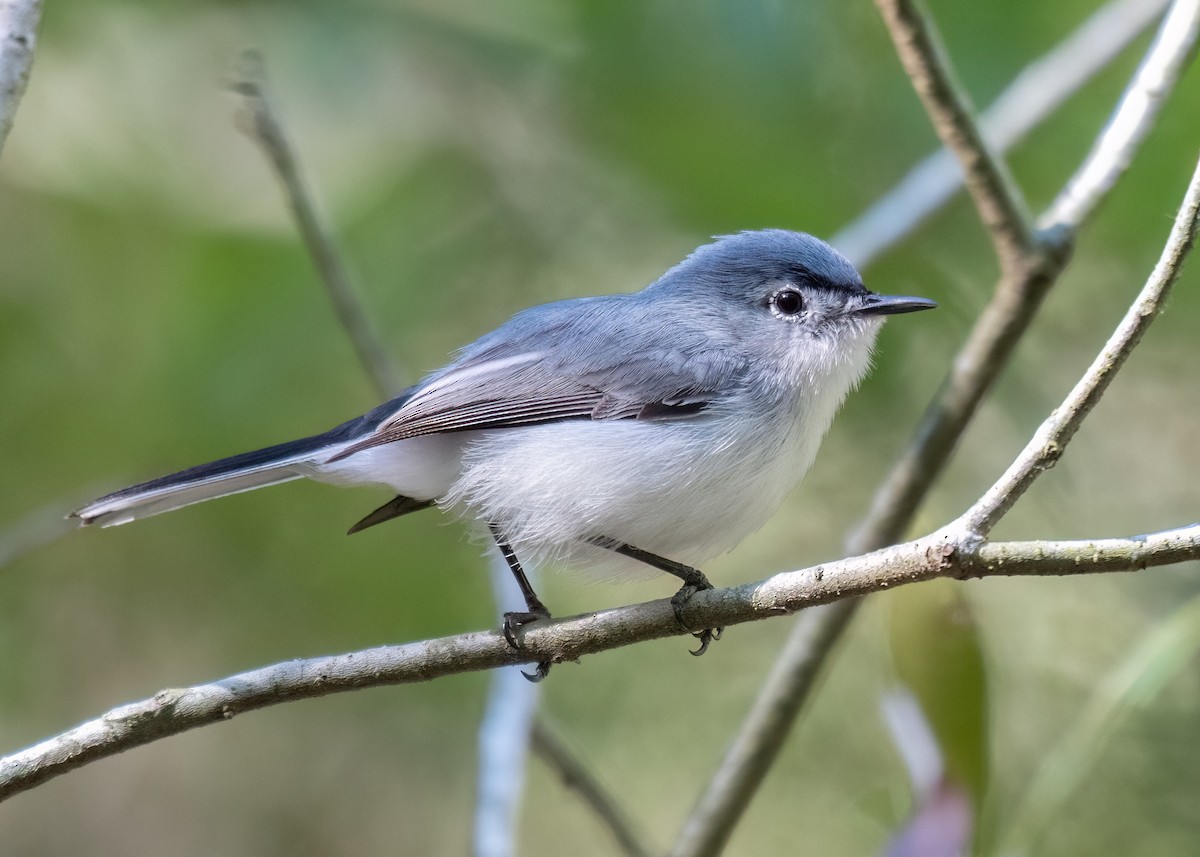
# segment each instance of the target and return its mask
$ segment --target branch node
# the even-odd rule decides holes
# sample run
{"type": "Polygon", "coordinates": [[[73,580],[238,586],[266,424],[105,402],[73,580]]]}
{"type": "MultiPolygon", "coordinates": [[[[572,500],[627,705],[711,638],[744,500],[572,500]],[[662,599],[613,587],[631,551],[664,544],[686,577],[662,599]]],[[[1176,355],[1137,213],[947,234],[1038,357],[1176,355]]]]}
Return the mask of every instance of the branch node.
{"type": "Polygon", "coordinates": [[[1055,271],[1060,271],[1066,267],[1072,257],[1077,233],[1075,229],[1065,223],[1055,223],[1047,227],[1038,229],[1035,236],[1037,246],[1043,258],[1055,271]]]}

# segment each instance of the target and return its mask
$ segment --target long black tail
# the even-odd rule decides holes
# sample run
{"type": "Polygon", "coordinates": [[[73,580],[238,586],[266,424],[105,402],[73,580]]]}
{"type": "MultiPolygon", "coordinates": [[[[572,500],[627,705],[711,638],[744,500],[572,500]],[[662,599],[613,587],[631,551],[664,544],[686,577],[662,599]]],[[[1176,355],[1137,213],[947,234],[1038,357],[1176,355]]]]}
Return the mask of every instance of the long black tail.
{"type": "Polygon", "coordinates": [[[248,452],[204,464],[120,490],[92,502],[70,515],[85,525],[114,526],[161,513],[206,500],[295,479],[312,474],[314,466],[323,464],[349,444],[371,432],[380,422],[392,414],[411,395],[409,390],[398,397],[357,418],[344,423],[325,433],[248,452]]]}
{"type": "Polygon", "coordinates": [[[126,488],[96,500],[72,514],[85,525],[96,524],[103,527],[125,523],[210,499],[299,478],[305,475],[304,466],[323,459],[320,451],[340,448],[341,444],[331,447],[326,436],[320,435],[245,453],[189,468],[179,472],[126,488]]]}

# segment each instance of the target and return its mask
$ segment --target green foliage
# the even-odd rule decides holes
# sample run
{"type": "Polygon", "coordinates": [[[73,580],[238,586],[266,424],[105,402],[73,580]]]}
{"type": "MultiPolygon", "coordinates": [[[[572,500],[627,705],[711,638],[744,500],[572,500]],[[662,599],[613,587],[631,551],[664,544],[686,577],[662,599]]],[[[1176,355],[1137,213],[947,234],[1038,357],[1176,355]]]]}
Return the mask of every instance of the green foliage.
{"type": "Polygon", "coordinates": [[[900,589],[890,597],[890,641],[898,682],[914,694],[929,722],[945,759],[945,776],[966,789],[976,808],[982,807],[988,782],[989,762],[987,674],[982,643],[969,601],[963,595],[961,584],[941,579],[925,586],[900,589]]]}

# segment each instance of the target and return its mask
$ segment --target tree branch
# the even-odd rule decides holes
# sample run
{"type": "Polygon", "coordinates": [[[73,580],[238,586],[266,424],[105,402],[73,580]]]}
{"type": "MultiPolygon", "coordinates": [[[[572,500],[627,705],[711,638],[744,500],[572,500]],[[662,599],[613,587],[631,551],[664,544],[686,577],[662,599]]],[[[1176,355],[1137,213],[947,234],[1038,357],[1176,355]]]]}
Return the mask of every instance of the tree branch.
{"type": "Polygon", "coordinates": [[[1016,270],[1035,248],[1037,243],[1023,197],[1002,159],[993,153],[979,130],[969,98],[959,83],[931,18],[920,8],[919,0],[875,0],[900,59],[944,145],[955,154],[962,165],[967,188],[990,234],[1004,271],[1016,270]]]}
{"type": "MultiPolygon", "coordinates": [[[[848,552],[859,553],[899,539],[931,485],[936,481],[976,410],[1011,357],[1016,345],[1034,318],[1043,298],[1067,262],[1066,250],[1082,221],[1057,220],[1052,234],[1061,252],[1051,254],[1041,265],[1031,264],[1021,277],[1003,277],[954,360],[950,374],[923,417],[912,442],[897,459],[874,498],[868,514],[848,544],[848,552]]],[[[1177,0],[1133,80],[1141,79],[1143,68],[1154,67],[1173,70],[1175,76],[1158,78],[1159,105],[1173,88],[1183,67],[1179,63],[1191,52],[1196,40],[1195,21],[1200,18],[1196,0],[1177,0]],[[1177,14],[1182,8],[1189,13],[1191,25],[1181,27],[1177,14]],[[1168,30],[1190,34],[1190,39],[1167,38],[1168,30]]],[[[1097,148],[1088,156],[1069,183],[1084,192],[1080,177],[1087,175],[1096,180],[1105,175],[1105,193],[1129,164],[1132,148],[1142,141],[1158,112],[1141,112],[1140,124],[1109,122],[1105,135],[1120,130],[1120,139],[1112,137],[1104,152],[1125,152],[1123,158],[1106,160],[1104,169],[1097,169],[1097,148]]],[[[1140,87],[1131,84],[1118,103],[1113,117],[1128,113],[1130,100],[1140,100],[1140,87]]],[[[1086,214],[1083,208],[1075,208],[1081,217],[1086,214]]]]}
{"type": "MultiPolygon", "coordinates": [[[[981,115],[978,123],[985,139],[999,155],[1015,145],[1115,58],[1164,11],[1168,0],[1114,0],[1096,12],[1049,52],[1028,64],[981,115]]],[[[926,218],[943,206],[963,183],[963,171],[949,149],[941,148],[912,168],[897,185],[877,200],[865,212],[835,234],[829,241],[861,269],[917,228],[926,218]]]]}
{"type": "MultiPolygon", "coordinates": [[[[953,362],[950,374],[924,414],[913,440],[897,459],[878,491],[864,520],[848,540],[846,553],[859,554],[899,540],[947,462],[982,400],[1007,363],[1049,289],[1067,261],[1066,247],[1080,223],[1060,222],[1051,234],[1055,242],[1040,245],[1048,255],[1014,273],[1006,272],[953,362]]],[[[770,680],[760,692],[716,775],[684,826],[673,854],[682,857],[718,854],[783,745],[792,723],[777,714],[783,711],[797,717],[813,687],[820,668],[855,615],[859,602],[845,599],[800,617],[771,674],[791,673],[792,681],[770,680]]],[[[1173,13],[1160,25],[1160,33],[1139,68],[1156,67],[1173,70],[1174,76],[1159,77],[1160,105],[1181,74],[1179,59],[1189,55],[1196,38],[1192,27],[1183,28],[1191,40],[1165,38],[1166,29],[1180,26],[1173,13]]],[[[1109,123],[1109,129],[1118,128],[1134,147],[1147,132],[1135,123],[1109,123]]],[[[1087,157],[1077,174],[1104,175],[1108,172],[1088,167],[1097,155],[1087,157]]],[[[1139,98],[1133,84],[1119,102],[1114,115],[1121,115],[1129,98],[1139,98]]],[[[1195,18],[1194,0],[1177,0],[1173,12],[1185,6],[1195,18]]],[[[1158,115],[1150,111],[1140,113],[1140,122],[1149,127],[1158,115]]],[[[1122,173],[1129,160],[1110,160],[1116,174],[1122,173]]],[[[1128,151],[1126,147],[1110,144],[1105,151],[1128,151]]]]}
{"type": "Polygon", "coordinates": [[[401,387],[391,361],[376,335],[357,295],[357,290],[332,238],[332,231],[319,215],[301,176],[296,154],[272,108],[265,90],[265,74],[262,58],[254,50],[243,53],[238,78],[231,87],[244,98],[243,130],[263,148],[283,187],[288,203],[306,247],[332,302],[337,317],[353,345],[357,356],[379,395],[386,398],[396,394],[401,387]]]}
{"type": "Polygon", "coordinates": [[[1200,0],[1176,0],[1169,10],[1151,46],[1122,97],[1118,107],[1082,165],[1038,222],[1043,229],[1076,228],[1091,214],[1112,188],[1116,181],[1128,168],[1137,149],[1154,124],[1158,114],[1194,52],[1200,27],[1200,0]]]}
{"type": "Polygon", "coordinates": [[[1023,451],[1001,477],[957,523],[979,536],[985,536],[1041,473],[1054,465],[1086,416],[1100,399],[1159,312],[1195,242],[1200,211],[1200,167],[1198,163],[1164,250],[1149,279],[1116,330],[1083,376],[1059,407],[1044,421],[1023,451]]]}
{"type": "MultiPolygon", "coordinates": [[[[5,799],[83,765],[150,742],[271,705],[357,689],[427,681],[441,676],[547,660],[564,662],[635,643],[691,633],[676,621],[670,598],[527,626],[521,651],[512,649],[499,631],[477,632],[332,656],[284,662],[195,687],[162,690],[151,698],[122,706],[62,734],[0,760],[0,799],[5,799]]],[[[738,587],[697,592],[684,609],[689,627],[720,627],[789,614],[805,608],[941,576],[958,578],[1040,574],[1073,574],[1140,569],[1200,558],[1200,524],[1168,532],[1102,541],[1001,543],[985,554],[975,539],[945,531],[865,555],[777,575],[738,587]],[[1094,562],[1075,562],[1081,556],[1095,557],[1094,562]]]]}
{"type": "Polygon", "coordinates": [[[652,852],[642,844],[620,806],[609,791],[593,776],[584,763],[573,754],[559,738],[554,730],[548,727],[543,718],[534,719],[531,737],[533,749],[546,764],[559,775],[565,787],[573,789],[592,810],[599,820],[609,829],[622,851],[630,857],[650,857],[652,852]]]}
{"type": "Polygon", "coordinates": [[[36,45],[36,33],[41,14],[42,0],[0,0],[0,151],[12,127],[16,111],[27,85],[36,45]]]}

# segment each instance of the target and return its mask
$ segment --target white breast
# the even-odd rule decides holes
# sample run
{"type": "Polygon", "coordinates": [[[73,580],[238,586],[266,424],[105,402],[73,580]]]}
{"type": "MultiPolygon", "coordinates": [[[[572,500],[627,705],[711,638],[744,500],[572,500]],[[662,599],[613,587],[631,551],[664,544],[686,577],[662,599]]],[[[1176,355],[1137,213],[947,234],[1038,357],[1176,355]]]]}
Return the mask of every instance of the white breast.
{"type": "Polygon", "coordinates": [[[659,422],[581,420],[483,433],[466,448],[461,475],[443,501],[458,513],[497,524],[521,557],[540,562],[556,562],[613,573],[659,574],[643,565],[587,544],[589,538],[605,536],[686,564],[696,564],[728,550],[763,524],[812,463],[823,430],[786,411],[761,419],[732,424],[716,415],[701,419],[659,422]]]}

